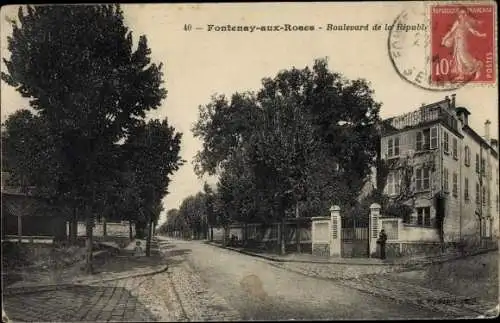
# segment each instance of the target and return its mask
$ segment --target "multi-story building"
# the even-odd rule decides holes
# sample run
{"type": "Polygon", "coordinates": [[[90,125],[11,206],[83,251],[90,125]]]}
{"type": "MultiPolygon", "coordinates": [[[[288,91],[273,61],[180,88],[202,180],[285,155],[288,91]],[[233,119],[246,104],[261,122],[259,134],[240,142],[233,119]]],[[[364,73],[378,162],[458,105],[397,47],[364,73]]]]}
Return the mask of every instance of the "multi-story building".
{"type": "Polygon", "coordinates": [[[444,215],[443,229],[444,240],[448,242],[458,241],[462,239],[497,239],[499,235],[499,181],[498,140],[490,138],[490,121],[485,122],[484,136],[479,135],[469,124],[470,111],[464,107],[456,106],[455,94],[441,101],[422,106],[415,111],[385,120],[381,144],[381,158],[387,161],[388,169],[385,193],[391,197],[411,207],[413,213],[402,220],[405,229],[415,228],[419,239],[430,242],[439,240],[439,232],[435,221],[444,215]]]}

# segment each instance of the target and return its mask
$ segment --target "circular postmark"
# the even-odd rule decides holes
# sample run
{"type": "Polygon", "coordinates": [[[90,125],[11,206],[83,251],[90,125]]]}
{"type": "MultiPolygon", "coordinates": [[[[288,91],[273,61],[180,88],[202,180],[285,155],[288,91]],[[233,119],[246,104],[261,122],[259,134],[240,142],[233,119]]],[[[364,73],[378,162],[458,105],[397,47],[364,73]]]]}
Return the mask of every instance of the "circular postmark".
{"type": "Polygon", "coordinates": [[[431,47],[432,27],[428,6],[421,2],[420,5],[409,8],[400,13],[389,28],[388,45],[389,57],[395,69],[399,76],[408,82],[422,89],[434,91],[452,91],[464,86],[470,80],[466,79],[459,82],[452,79],[444,79],[442,78],[438,81],[433,80],[431,73],[431,69],[435,62],[440,60],[439,55],[433,55],[431,47]]]}

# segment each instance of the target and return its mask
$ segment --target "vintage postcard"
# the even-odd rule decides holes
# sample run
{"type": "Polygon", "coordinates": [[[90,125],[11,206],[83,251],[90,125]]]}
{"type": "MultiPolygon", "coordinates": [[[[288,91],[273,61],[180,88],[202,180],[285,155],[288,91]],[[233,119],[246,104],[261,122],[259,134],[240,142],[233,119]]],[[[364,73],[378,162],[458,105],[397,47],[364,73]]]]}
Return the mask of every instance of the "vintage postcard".
{"type": "Polygon", "coordinates": [[[13,5],[1,7],[1,78],[2,322],[205,321],[487,318],[499,316],[498,245],[499,236],[498,33],[497,3],[492,1],[315,2],[46,5],[13,5]]]}

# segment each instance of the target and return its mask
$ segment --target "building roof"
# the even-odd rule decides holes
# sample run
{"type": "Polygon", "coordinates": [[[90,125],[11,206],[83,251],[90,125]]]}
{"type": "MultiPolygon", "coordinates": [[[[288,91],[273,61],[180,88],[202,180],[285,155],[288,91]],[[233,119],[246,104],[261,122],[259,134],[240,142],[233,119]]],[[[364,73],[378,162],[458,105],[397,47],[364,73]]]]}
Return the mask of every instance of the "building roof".
{"type": "MultiPolygon", "coordinates": [[[[414,111],[382,120],[380,130],[383,135],[381,136],[391,135],[397,132],[402,132],[411,129],[426,126],[432,123],[443,122],[456,133],[462,136],[455,127],[448,124],[448,118],[453,114],[449,108],[454,106],[454,102],[446,98],[444,99],[427,105],[423,105],[418,109],[414,111]],[[399,127],[395,127],[394,125],[399,125],[399,127]],[[435,113],[439,110],[438,114],[435,113]]],[[[462,130],[473,138],[477,142],[481,145],[489,148],[494,157],[498,158],[498,151],[492,146],[491,142],[489,142],[481,136],[473,129],[467,125],[463,125],[462,130]]],[[[471,114],[469,110],[462,106],[454,108],[455,113],[459,114],[463,113],[467,116],[471,114]]]]}
{"type": "Polygon", "coordinates": [[[490,149],[493,156],[497,158],[498,158],[498,153],[492,145],[488,142],[481,136],[470,127],[467,125],[466,124],[463,128],[463,130],[471,136],[474,140],[480,144],[480,145],[485,146],[490,149]]]}
{"type": "Polygon", "coordinates": [[[469,110],[464,107],[456,107],[455,110],[457,114],[459,114],[463,113],[467,115],[470,115],[471,114],[469,110]]]}

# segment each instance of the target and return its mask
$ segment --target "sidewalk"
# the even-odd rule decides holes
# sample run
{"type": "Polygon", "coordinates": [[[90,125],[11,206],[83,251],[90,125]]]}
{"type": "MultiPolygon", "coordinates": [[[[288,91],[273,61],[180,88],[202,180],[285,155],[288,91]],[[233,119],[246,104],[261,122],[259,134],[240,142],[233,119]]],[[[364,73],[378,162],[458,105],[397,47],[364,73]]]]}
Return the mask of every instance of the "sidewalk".
{"type": "Polygon", "coordinates": [[[66,322],[97,321],[139,321],[143,322],[162,321],[181,321],[176,298],[170,286],[171,282],[167,270],[168,265],[167,260],[160,252],[153,252],[151,257],[135,257],[132,252],[122,250],[119,254],[105,258],[103,264],[96,263],[95,268],[99,273],[89,276],[83,275],[77,271],[72,278],[70,273],[65,273],[63,280],[59,279],[56,283],[36,282],[39,277],[4,288],[3,293],[5,310],[9,318],[13,321],[29,322],[52,321],[66,322]]]}
{"type": "Polygon", "coordinates": [[[486,249],[468,253],[465,254],[455,253],[433,256],[422,256],[406,257],[387,259],[383,260],[378,258],[346,258],[322,257],[303,253],[299,254],[295,253],[284,255],[279,255],[263,251],[250,250],[240,247],[235,247],[223,246],[219,243],[207,241],[205,243],[222,248],[235,251],[244,254],[265,259],[270,261],[277,262],[309,263],[318,264],[334,264],[370,266],[399,266],[407,268],[412,268],[424,265],[440,263],[463,258],[470,256],[486,253],[497,249],[486,249]]]}
{"type": "Polygon", "coordinates": [[[133,249],[129,246],[122,249],[117,248],[111,244],[107,243],[109,250],[102,250],[94,252],[94,275],[88,275],[82,269],[85,262],[80,262],[68,268],[64,268],[57,270],[36,270],[19,273],[22,279],[3,288],[4,295],[11,295],[64,289],[80,285],[86,285],[129,278],[152,275],[166,271],[168,266],[158,248],[158,241],[152,242],[151,257],[142,256],[140,257],[135,257],[133,249]]]}

